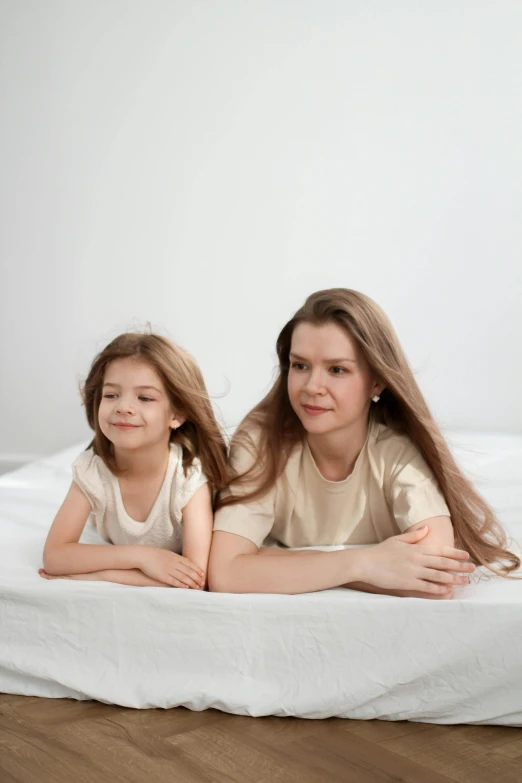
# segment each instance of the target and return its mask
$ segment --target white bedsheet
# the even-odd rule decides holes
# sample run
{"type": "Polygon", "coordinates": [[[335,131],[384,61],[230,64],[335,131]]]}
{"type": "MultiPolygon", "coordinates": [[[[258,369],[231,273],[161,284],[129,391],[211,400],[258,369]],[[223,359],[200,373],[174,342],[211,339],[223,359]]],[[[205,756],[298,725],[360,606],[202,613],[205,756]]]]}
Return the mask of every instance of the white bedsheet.
{"type": "MultiPolygon", "coordinates": [[[[442,602],[362,594],[340,589],[298,596],[227,595],[155,588],[135,588],[103,583],[41,580],[37,573],[46,532],[70,481],[70,464],[81,448],[77,447],[0,478],[0,691],[50,697],[90,698],[135,708],[184,706],[196,710],[212,707],[238,714],[402,720],[442,723],[486,723],[522,726],[522,583],[486,577],[456,591],[455,600],[442,602]]],[[[522,436],[463,434],[451,438],[459,459],[477,482],[512,535],[522,540],[522,436]]]]}

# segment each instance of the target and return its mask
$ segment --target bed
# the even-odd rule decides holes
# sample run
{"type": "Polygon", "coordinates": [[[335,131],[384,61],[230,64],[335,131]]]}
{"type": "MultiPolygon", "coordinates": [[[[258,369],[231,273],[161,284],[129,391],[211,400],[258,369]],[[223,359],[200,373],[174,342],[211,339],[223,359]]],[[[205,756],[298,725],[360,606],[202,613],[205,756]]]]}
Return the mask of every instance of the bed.
{"type": "MultiPolygon", "coordinates": [[[[469,586],[457,588],[453,601],[430,601],[365,594],[339,589],[297,596],[214,594],[158,588],[138,588],[105,583],[41,579],[37,573],[46,532],[71,480],[70,464],[81,449],[80,445],[0,477],[0,692],[16,694],[96,700],[136,708],[184,706],[193,710],[215,708],[236,714],[400,720],[447,724],[460,723],[522,726],[522,581],[505,580],[477,573],[469,586]]],[[[458,459],[492,505],[514,540],[522,540],[522,436],[455,432],[448,437],[458,459]]],[[[100,542],[93,530],[86,530],[82,540],[100,542]]]]}

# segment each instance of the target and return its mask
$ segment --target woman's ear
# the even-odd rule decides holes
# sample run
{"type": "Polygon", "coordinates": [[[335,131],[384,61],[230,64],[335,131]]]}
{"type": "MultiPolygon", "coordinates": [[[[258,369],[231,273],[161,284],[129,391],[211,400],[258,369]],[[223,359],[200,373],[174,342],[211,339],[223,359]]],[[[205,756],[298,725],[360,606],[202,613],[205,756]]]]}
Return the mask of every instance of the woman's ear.
{"type": "Polygon", "coordinates": [[[384,383],[379,382],[375,382],[372,388],[371,392],[371,396],[380,396],[386,387],[384,383]]]}
{"type": "Polygon", "coordinates": [[[186,420],[187,417],[178,413],[173,413],[169,425],[172,430],[175,430],[182,426],[182,425],[186,420]]]}

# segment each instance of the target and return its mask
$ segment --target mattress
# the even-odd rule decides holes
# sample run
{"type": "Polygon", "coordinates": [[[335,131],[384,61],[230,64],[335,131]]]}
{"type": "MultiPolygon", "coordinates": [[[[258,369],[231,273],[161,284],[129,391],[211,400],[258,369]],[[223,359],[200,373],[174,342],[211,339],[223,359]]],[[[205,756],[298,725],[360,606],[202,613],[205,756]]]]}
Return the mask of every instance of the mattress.
{"type": "MultiPolygon", "coordinates": [[[[172,589],[131,587],[105,583],[41,579],[37,574],[47,530],[71,480],[70,466],[82,444],[0,477],[0,691],[13,694],[90,699],[136,708],[184,706],[193,710],[215,708],[236,714],[400,720],[440,723],[496,724],[522,726],[522,582],[476,574],[468,586],[457,588],[453,601],[403,599],[338,589],[296,596],[215,594],[172,589]]],[[[522,540],[522,436],[454,432],[448,437],[458,459],[516,541],[522,540]]],[[[101,543],[93,530],[87,529],[82,540],[101,543]]]]}

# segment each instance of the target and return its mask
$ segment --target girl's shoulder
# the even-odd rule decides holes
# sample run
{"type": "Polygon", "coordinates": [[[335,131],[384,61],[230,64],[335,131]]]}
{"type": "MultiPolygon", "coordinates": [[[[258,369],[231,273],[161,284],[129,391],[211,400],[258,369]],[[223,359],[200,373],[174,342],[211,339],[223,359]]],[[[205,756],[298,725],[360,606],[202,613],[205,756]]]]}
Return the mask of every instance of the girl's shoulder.
{"type": "Polygon", "coordinates": [[[93,448],[90,448],[80,454],[73,464],[72,469],[73,479],[90,501],[93,509],[104,505],[104,501],[106,493],[105,485],[111,480],[112,475],[101,458],[94,454],[93,448]]]}
{"type": "Polygon", "coordinates": [[[92,473],[99,475],[99,462],[103,462],[94,452],[92,448],[89,448],[81,453],[75,460],[72,465],[73,473],[87,474],[92,473]]]}
{"type": "Polygon", "coordinates": [[[173,516],[178,521],[181,519],[182,511],[198,489],[207,482],[207,478],[204,473],[199,458],[195,457],[186,472],[183,467],[183,451],[179,444],[174,443],[170,445],[169,470],[171,482],[170,491],[170,505],[173,516]]]}

